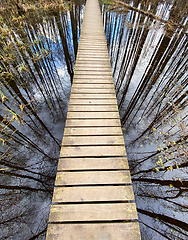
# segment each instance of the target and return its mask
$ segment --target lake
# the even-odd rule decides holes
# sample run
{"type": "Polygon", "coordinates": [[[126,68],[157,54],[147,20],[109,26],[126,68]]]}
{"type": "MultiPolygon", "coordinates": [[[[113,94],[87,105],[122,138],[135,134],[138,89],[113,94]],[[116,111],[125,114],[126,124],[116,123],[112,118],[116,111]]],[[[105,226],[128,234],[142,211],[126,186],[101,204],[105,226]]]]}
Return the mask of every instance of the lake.
{"type": "MultiPolygon", "coordinates": [[[[187,217],[188,203],[188,180],[187,176],[188,156],[187,112],[188,98],[188,62],[187,1],[158,1],[150,0],[142,1],[137,0],[114,4],[109,1],[100,1],[101,9],[118,104],[133,184],[139,219],[142,239],[188,239],[188,221],[187,217]]],[[[85,1],[70,2],[41,5],[36,3],[29,5],[19,2],[19,8],[6,5],[7,10],[3,9],[4,5],[0,5],[0,37],[1,111],[0,115],[1,121],[1,150],[0,168],[1,180],[0,187],[1,217],[0,238],[5,239],[45,239],[47,225],[57,165],[65,123],[78,45],[85,5],[85,1]]]]}

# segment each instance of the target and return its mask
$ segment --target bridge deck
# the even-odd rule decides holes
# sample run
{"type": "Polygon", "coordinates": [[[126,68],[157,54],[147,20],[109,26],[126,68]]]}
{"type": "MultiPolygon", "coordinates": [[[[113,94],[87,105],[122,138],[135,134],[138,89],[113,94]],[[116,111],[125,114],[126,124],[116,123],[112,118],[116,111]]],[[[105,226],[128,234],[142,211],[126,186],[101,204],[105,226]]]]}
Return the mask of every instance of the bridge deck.
{"type": "Polygon", "coordinates": [[[109,59],[99,6],[97,0],[88,0],[86,5],[75,70],[66,124],[56,179],[47,233],[47,240],[103,240],[140,239],[140,234],[134,197],[124,143],[119,117],[109,59]]]}

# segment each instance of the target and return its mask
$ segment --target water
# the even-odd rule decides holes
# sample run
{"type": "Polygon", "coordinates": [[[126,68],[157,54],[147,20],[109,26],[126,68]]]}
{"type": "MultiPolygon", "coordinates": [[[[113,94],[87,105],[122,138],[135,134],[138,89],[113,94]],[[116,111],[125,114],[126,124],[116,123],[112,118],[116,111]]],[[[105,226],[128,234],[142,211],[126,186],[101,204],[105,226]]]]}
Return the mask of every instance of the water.
{"type": "Polygon", "coordinates": [[[118,11],[109,11],[110,5],[103,5],[103,18],[114,80],[116,88],[116,92],[128,157],[131,169],[132,178],[139,217],[142,239],[184,239],[188,238],[187,203],[188,198],[187,191],[187,85],[188,81],[187,60],[187,55],[188,45],[186,29],[187,19],[187,14],[180,2],[175,6],[172,1],[160,2],[156,5],[148,0],[144,6],[140,1],[128,2],[137,9],[131,9],[118,11]],[[154,18],[143,13],[142,10],[149,11],[159,17],[160,20],[154,18]]]}
{"type": "MultiPolygon", "coordinates": [[[[142,239],[188,239],[187,206],[187,92],[188,75],[187,70],[187,49],[188,51],[186,1],[177,1],[175,6],[173,1],[129,1],[130,8],[124,11],[121,5],[116,10],[108,11],[114,6],[101,4],[102,14],[114,80],[124,136],[132,177],[139,217],[142,239]]],[[[38,8],[30,8],[22,16],[17,12],[12,12],[8,15],[1,10],[0,62],[1,86],[1,156],[0,163],[1,185],[0,191],[1,207],[1,222],[0,235],[2,239],[45,239],[46,230],[62,136],[65,123],[68,103],[84,8],[83,2],[78,1],[73,4],[67,2],[64,7],[38,8]]]]}
{"type": "Polygon", "coordinates": [[[30,9],[20,17],[20,13],[14,12],[9,15],[2,13],[0,45],[1,57],[0,63],[1,83],[1,154],[0,164],[1,184],[0,196],[1,202],[1,218],[0,239],[45,239],[45,237],[49,214],[57,165],[66,117],[71,86],[84,8],[84,3],[80,1],[76,3],[67,3],[66,8],[58,7],[46,9],[30,9]]]}

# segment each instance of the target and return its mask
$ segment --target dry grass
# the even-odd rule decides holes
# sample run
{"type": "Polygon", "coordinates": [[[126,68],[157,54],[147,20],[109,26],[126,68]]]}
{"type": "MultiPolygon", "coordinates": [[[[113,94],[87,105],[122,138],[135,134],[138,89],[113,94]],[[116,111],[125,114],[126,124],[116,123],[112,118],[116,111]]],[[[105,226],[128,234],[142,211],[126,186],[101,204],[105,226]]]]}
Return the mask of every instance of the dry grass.
{"type": "Polygon", "coordinates": [[[65,9],[66,2],[62,0],[22,0],[24,1],[18,0],[1,0],[0,3],[0,13],[7,11],[22,13],[29,11],[34,11],[38,9],[45,9],[47,10],[54,9],[54,10],[58,8],[59,9],[65,9]]]}

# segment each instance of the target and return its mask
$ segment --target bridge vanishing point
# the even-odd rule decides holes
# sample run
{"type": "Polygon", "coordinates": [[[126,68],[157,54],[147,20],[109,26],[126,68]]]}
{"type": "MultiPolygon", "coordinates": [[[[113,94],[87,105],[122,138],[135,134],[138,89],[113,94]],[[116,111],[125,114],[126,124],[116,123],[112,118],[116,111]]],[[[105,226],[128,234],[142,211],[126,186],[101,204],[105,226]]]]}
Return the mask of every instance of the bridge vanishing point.
{"type": "Polygon", "coordinates": [[[75,70],[63,140],[57,172],[47,232],[46,240],[141,240],[137,214],[129,168],[125,150],[114,87],[106,42],[99,5],[97,0],[88,0],[86,5],[76,61],[75,70]]]}

